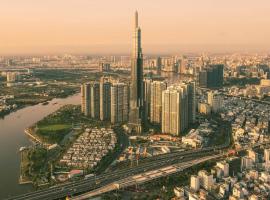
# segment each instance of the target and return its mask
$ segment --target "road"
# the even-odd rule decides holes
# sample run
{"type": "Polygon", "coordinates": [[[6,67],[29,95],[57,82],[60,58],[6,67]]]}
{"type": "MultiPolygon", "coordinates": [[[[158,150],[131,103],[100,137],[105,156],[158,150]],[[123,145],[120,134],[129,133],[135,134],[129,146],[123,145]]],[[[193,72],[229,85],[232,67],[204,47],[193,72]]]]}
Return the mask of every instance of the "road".
{"type": "Polygon", "coordinates": [[[89,178],[85,180],[79,180],[58,185],[45,189],[13,197],[8,198],[7,200],[25,200],[23,199],[32,200],[49,200],[60,199],[66,197],[67,195],[71,196],[80,194],[99,188],[108,184],[114,181],[120,180],[128,176],[145,172],[176,164],[179,163],[190,161],[193,159],[201,158],[205,156],[216,154],[217,150],[224,149],[228,147],[230,143],[230,136],[228,139],[223,145],[211,147],[181,152],[177,152],[169,153],[142,159],[139,163],[139,165],[111,172],[104,173],[101,175],[89,178]]]}
{"type": "MultiPolygon", "coordinates": [[[[211,147],[183,152],[177,152],[159,155],[160,156],[155,156],[145,159],[143,163],[132,167],[105,173],[101,175],[89,178],[89,179],[70,182],[63,184],[57,185],[53,187],[42,190],[40,190],[15,197],[7,198],[10,200],[51,200],[64,198],[68,195],[69,196],[73,196],[78,195],[92,191],[96,191],[96,189],[105,187],[117,181],[123,181],[127,177],[132,177],[146,173],[151,173],[156,170],[160,171],[160,170],[171,166],[175,167],[180,166],[181,169],[185,164],[189,163],[193,165],[196,161],[201,160],[201,161],[215,158],[215,156],[221,156],[220,152],[223,150],[226,152],[229,145],[229,139],[225,144],[215,147],[211,147]]],[[[249,148],[254,148],[259,146],[269,144],[268,143],[259,144],[241,149],[236,151],[244,151],[249,148]]],[[[124,182],[124,185],[128,185],[128,184],[124,182]]],[[[106,188],[103,190],[106,191],[106,188]]]]}
{"type": "MultiPolygon", "coordinates": [[[[104,193],[112,191],[121,189],[129,186],[142,184],[161,177],[167,176],[183,171],[183,170],[201,163],[215,159],[219,159],[225,156],[227,156],[227,151],[222,151],[224,152],[218,153],[216,154],[212,152],[212,155],[206,156],[199,158],[192,158],[188,161],[186,160],[172,165],[168,165],[165,167],[161,167],[154,170],[150,170],[142,173],[134,174],[132,175],[119,180],[116,180],[108,184],[96,189],[86,193],[77,196],[71,199],[74,200],[81,200],[86,199],[100,195],[104,193]]],[[[252,146],[243,148],[236,150],[238,152],[246,151],[247,149],[260,147],[262,145],[267,145],[270,143],[268,142],[264,142],[266,143],[256,144],[252,146]]]]}
{"type": "MultiPolygon", "coordinates": [[[[51,200],[65,198],[67,195],[72,196],[81,194],[101,188],[110,184],[114,182],[122,180],[127,177],[131,177],[145,173],[151,172],[154,170],[159,170],[165,167],[182,165],[182,164],[195,162],[200,159],[204,159],[215,158],[211,156],[222,155],[219,152],[227,149],[228,145],[229,144],[225,144],[218,147],[212,147],[201,149],[194,150],[183,152],[176,152],[153,157],[149,158],[149,162],[144,163],[133,167],[106,173],[98,176],[92,177],[88,179],[75,181],[55,186],[50,188],[29,193],[15,197],[7,198],[10,200],[51,200]]],[[[244,151],[249,148],[255,148],[261,145],[265,145],[269,144],[269,142],[261,144],[257,144],[253,146],[237,150],[238,151],[244,151]]]]}
{"type": "Polygon", "coordinates": [[[115,171],[113,172],[104,173],[101,175],[97,176],[84,180],[80,180],[58,185],[53,187],[37,191],[14,197],[8,198],[10,200],[20,200],[24,199],[31,200],[51,200],[56,199],[63,198],[68,195],[74,195],[89,191],[108,184],[114,181],[120,180],[125,177],[133,175],[160,168],[166,166],[172,165],[180,162],[184,162],[189,161],[196,158],[206,156],[215,152],[215,147],[208,148],[195,150],[183,152],[176,152],[152,157],[146,160],[148,161],[133,167],[115,171]]]}
{"type": "Polygon", "coordinates": [[[167,176],[183,171],[183,170],[201,163],[224,156],[224,154],[218,154],[216,155],[208,156],[201,158],[172,165],[154,170],[130,176],[117,181],[115,181],[104,186],[84,194],[80,195],[76,197],[72,198],[72,200],[81,200],[86,199],[103,194],[104,193],[116,190],[130,186],[135,185],[144,184],[142,183],[148,182],[154,179],[157,179],[161,177],[167,176]]]}
{"type": "Polygon", "coordinates": [[[81,194],[90,191],[108,184],[114,181],[116,181],[128,176],[141,173],[148,171],[157,169],[175,164],[184,162],[201,157],[215,154],[216,150],[225,149],[229,147],[230,143],[230,137],[227,137],[227,141],[223,145],[187,151],[181,152],[177,152],[169,153],[142,159],[139,161],[139,165],[111,172],[104,173],[98,176],[92,177],[86,180],[80,180],[54,186],[53,187],[13,197],[8,198],[8,200],[21,200],[25,199],[30,200],[52,200],[66,197],[67,195],[71,196],[81,194]]]}

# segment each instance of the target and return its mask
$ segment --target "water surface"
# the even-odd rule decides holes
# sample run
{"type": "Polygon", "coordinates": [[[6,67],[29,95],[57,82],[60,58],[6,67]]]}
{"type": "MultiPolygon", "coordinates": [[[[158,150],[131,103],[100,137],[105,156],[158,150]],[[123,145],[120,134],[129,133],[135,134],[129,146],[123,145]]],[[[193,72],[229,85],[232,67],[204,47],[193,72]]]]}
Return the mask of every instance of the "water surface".
{"type": "Polygon", "coordinates": [[[12,196],[28,192],[33,190],[32,185],[19,185],[18,182],[19,178],[20,160],[19,148],[22,146],[26,146],[31,144],[28,138],[24,133],[24,129],[30,126],[36,122],[42,119],[46,116],[55,111],[62,106],[68,104],[80,104],[80,93],[75,95],[71,96],[64,99],[54,99],[46,105],[39,104],[34,106],[30,106],[19,110],[8,115],[4,119],[0,119],[0,199],[7,198],[8,196],[12,196]]]}

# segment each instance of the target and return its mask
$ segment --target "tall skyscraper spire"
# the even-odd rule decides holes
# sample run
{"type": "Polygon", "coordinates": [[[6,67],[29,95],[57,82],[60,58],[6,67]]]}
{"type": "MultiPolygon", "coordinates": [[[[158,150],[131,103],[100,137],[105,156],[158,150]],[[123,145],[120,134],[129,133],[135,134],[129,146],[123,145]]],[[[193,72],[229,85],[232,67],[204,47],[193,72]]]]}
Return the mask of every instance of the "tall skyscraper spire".
{"type": "Polygon", "coordinates": [[[130,127],[138,133],[140,133],[141,132],[143,116],[144,116],[143,111],[144,113],[143,104],[143,57],[141,45],[141,30],[139,26],[138,25],[138,13],[136,10],[135,15],[135,29],[133,35],[133,43],[131,59],[131,75],[130,96],[130,108],[129,123],[130,127]]]}
{"type": "Polygon", "coordinates": [[[138,28],[138,13],[136,9],[135,16],[135,28],[138,28]]]}

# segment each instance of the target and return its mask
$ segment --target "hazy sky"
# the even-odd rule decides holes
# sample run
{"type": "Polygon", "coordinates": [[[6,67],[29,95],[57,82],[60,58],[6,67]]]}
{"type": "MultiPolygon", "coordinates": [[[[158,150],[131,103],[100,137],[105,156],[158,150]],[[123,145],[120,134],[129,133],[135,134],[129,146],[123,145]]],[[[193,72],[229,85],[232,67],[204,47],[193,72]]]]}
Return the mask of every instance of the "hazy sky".
{"type": "Polygon", "coordinates": [[[143,51],[147,53],[156,53],[198,51],[269,51],[270,44],[270,0],[146,0],[0,0],[0,54],[21,53],[99,53],[130,53],[134,11],[137,9],[139,13],[139,21],[142,31],[143,51]]]}

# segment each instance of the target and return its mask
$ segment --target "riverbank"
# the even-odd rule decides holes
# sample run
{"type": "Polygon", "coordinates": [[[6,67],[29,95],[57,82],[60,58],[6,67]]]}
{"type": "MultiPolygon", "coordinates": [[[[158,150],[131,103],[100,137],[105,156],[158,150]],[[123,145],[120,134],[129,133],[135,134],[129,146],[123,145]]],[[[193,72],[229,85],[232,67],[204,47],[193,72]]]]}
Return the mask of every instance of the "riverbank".
{"type": "Polygon", "coordinates": [[[19,184],[20,176],[20,167],[21,155],[19,151],[20,147],[26,147],[32,145],[28,136],[23,131],[44,118],[57,110],[61,107],[68,104],[79,105],[80,103],[80,94],[76,94],[65,98],[57,98],[49,101],[47,105],[38,104],[33,106],[28,106],[11,113],[4,118],[0,118],[0,158],[1,156],[0,175],[1,178],[0,183],[0,199],[9,198],[7,197],[26,193],[34,190],[32,184],[25,184],[21,185],[19,184]]]}
{"type": "Polygon", "coordinates": [[[43,144],[49,145],[56,144],[60,144],[61,142],[72,130],[74,128],[77,126],[80,126],[81,117],[80,106],[68,105],[62,107],[53,113],[52,113],[36,123],[29,128],[30,134],[36,138],[37,138],[40,143],[43,144]]]}
{"type": "Polygon", "coordinates": [[[53,144],[44,143],[46,142],[42,141],[43,140],[39,138],[37,134],[35,134],[34,127],[30,127],[24,130],[25,133],[30,139],[31,140],[35,143],[36,143],[43,146],[47,148],[51,145],[53,144]]]}
{"type": "Polygon", "coordinates": [[[80,106],[71,105],[67,105],[60,108],[56,111],[47,116],[24,130],[25,133],[31,140],[40,145],[47,148],[54,144],[60,144],[63,139],[71,132],[74,127],[76,127],[76,120],[73,119],[79,119],[78,124],[81,118],[80,107],[80,106]]]}
{"type": "MultiPolygon", "coordinates": [[[[5,117],[6,116],[10,114],[26,107],[31,106],[37,105],[39,104],[46,105],[51,101],[56,98],[63,98],[63,99],[73,95],[77,95],[75,94],[79,92],[78,88],[73,90],[59,95],[56,95],[47,97],[43,97],[38,99],[38,98],[31,99],[27,99],[27,102],[25,99],[18,101],[19,97],[17,97],[9,101],[8,100],[8,104],[15,104],[16,106],[17,107],[9,110],[5,110],[0,112],[0,119],[5,117]]],[[[31,98],[30,96],[29,98],[31,98]]]]}
{"type": "Polygon", "coordinates": [[[76,93],[80,91],[80,84],[87,81],[94,80],[102,76],[102,73],[96,72],[93,73],[93,71],[88,69],[84,70],[70,69],[51,69],[43,68],[41,69],[36,69],[30,74],[21,74],[21,80],[14,86],[8,87],[6,80],[0,81],[0,118],[2,118],[13,112],[17,110],[16,106],[21,109],[27,106],[32,106],[41,103],[45,103],[55,98],[65,98],[76,93]],[[3,108],[1,111],[1,107],[3,108]]]}
{"type": "MultiPolygon", "coordinates": [[[[54,180],[52,179],[53,167],[63,153],[77,137],[81,131],[82,126],[81,121],[82,123],[84,117],[81,113],[80,106],[74,105],[64,105],[57,110],[41,119],[24,130],[25,133],[31,141],[33,141],[34,145],[30,147],[22,153],[21,174],[21,182],[30,182],[37,187],[54,184],[54,180]],[[27,157],[25,156],[25,152],[27,152],[27,157]]],[[[54,105],[56,103],[51,103],[54,105]]]]}
{"type": "Polygon", "coordinates": [[[19,184],[31,184],[33,183],[31,179],[25,174],[27,174],[29,169],[30,161],[28,157],[28,149],[23,149],[25,150],[20,151],[20,155],[21,159],[20,164],[20,171],[19,184]]]}
{"type": "Polygon", "coordinates": [[[13,112],[15,112],[27,106],[17,106],[17,107],[11,110],[5,110],[0,112],[0,119],[2,119],[6,116],[12,113],[13,112]]]}
{"type": "MultiPolygon", "coordinates": [[[[70,166],[63,165],[59,162],[78,137],[88,129],[97,128],[111,127],[111,123],[97,120],[86,117],[81,113],[80,106],[70,105],[65,105],[31,126],[25,130],[26,135],[37,144],[28,151],[28,161],[31,165],[29,171],[32,173],[28,173],[28,180],[30,179],[34,185],[39,186],[41,180],[47,179],[47,184],[52,185],[62,182],[58,177],[59,173],[67,173],[72,170],[77,168],[70,166]],[[32,165],[37,165],[34,170],[32,165]],[[42,154],[43,161],[42,162],[40,154],[42,154]],[[39,175],[41,171],[43,175],[39,175]],[[36,154],[38,154],[38,160],[36,154]],[[38,176],[38,179],[34,178],[38,176]]],[[[113,127],[117,137],[117,142],[114,148],[106,154],[94,168],[83,168],[84,172],[99,174],[103,173],[121,153],[129,143],[128,138],[124,133],[124,130],[120,127],[113,127]]]]}
{"type": "Polygon", "coordinates": [[[19,184],[23,184],[30,183],[34,185],[35,187],[39,187],[44,185],[48,185],[50,176],[49,169],[50,171],[50,166],[48,162],[48,154],[50,153],[48,149],[46,149],[41,146],[31,146],[21,151],[21,156],[20,173],[19,184]]]}
{"type": "MultiPolygon", "coordinates": [[[[51,184],[51,177],[52,165],[58,158],[61,154],[66,144],[60,141],[66,140],[66,134],[72,136],[72,134],[69,134],[74,127],[70,125],[66,126],[62,126],[61,122],[73,117],[72,113],[77,109],[77,113],[80,108],[79,106],[73,105],[67,105],[60,108],[24,130],[24,131],[27,136],[34,144],[33,146],[30,146],[22,151],[21,152],[20,176],[19,183],[21,184],[28,183],[32,183],[36,187],[42,187],[51,184]],[[67,110],[71,114],[67,115],[67,110]]],[[[55,103],[52,104],[55,105],[55,103]]]]}

